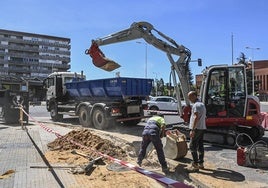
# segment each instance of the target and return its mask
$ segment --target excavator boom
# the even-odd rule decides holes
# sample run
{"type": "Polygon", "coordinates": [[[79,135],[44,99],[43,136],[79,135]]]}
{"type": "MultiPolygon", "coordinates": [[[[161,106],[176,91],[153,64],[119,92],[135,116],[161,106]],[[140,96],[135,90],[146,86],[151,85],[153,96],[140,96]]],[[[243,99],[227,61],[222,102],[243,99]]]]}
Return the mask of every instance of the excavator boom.
{"type": "Polygon", "coordinates": [[[113,61],[105,57],[104,53],[99,49],[99,46],[128,41],[142,38],[149,44],[162,51],[165,52],[171,64],[171,69],[173,80],[174,85],[176,92],[178,103],[178,111],[181,117],[183,113],[182,110],[180,92],[179,86],[176,78],[178,77],[180,82],[182,92],[186,105],[190,105],[187,95],[190,90],[190,83],[188,66],[191,59],[191,54],[190,50],[183,46],[178,44],[172,39],[156,29],[150,23],[146,22],[134,22],[129,28],[109,35],[104,37],[93,40],[90,48],[86,50],[86,54],[91,55],[92,59],[94,65],[107,71],[111,71],[116,69],[120,67],[120,65],[113,61]],[[154,34],[155,33],[161,37],[161,39],[156,37],[154,34]],[[173,56],[179,57],[175,61],[173,56]]]}
{"type": "Polygon", "coordinates": [[[134,22],[130,27],[129,29],[126,29],[116,33],[111,34],[102,38],[99,38],[95,40],[92,40],[92,43],[96,43],[99,46],[116,43],[128,41],[143,38],[147,43],[152,45],[157,48],[165,52],[179,56],[187,57],[191,57],[191,53],[189,49],[188,49],[182,45],[178,45],[175,41],[161,32],[155,29],[150,23],[146,22],[134,22]],[[167,42],[164,41],[156,37],[152,32],[153,31],[154,31],[160,36],[164,38],[167,42]]]}

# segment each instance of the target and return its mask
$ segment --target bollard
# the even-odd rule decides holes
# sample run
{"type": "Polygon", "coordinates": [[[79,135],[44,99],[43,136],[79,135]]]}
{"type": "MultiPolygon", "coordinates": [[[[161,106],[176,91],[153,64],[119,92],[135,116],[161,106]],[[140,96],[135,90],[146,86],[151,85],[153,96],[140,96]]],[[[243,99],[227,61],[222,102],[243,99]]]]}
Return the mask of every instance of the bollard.
{"type": "Polygon", "coordinates": [[[24,131],[25,126],[24,128],[23,121],[23,112],[22,107],[23,109],[22,105],[20,105],[19,109],[20,113],[19,111],[20,116],[19,117],[19,122],[21,126],[21,127],[24,131]]]}

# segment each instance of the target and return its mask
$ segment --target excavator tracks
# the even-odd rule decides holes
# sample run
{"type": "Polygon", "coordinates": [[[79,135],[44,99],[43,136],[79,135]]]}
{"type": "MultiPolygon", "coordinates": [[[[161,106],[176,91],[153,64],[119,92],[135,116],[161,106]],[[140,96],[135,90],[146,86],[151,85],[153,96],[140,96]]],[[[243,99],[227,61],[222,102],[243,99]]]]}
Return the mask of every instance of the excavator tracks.
{"type": "MultiPolygon", "coordinates": [[[[204,141],[213,145],[215,145],[221,147],[233,149],[237,148],[236,137],[241,133],[245,133],[249,135],[253,140],[255,140],[259,139],[262,135],[262,129],[258,127],[251,127],[253,128],[247,127],[242,126],[240,127],[225,127],[207,128],[204,135],[204,141]]],[[[183,124],[171,124],[167,125],[167,130],[171,130],[176,129],[185,134],[188,139],[189,139],[189,134],[190,130],[187,125],[183,124]]],[[[245,137],[241,137],[239,140],[239,144],[245,145],[249,144],[249,140],[245,137]]]]}

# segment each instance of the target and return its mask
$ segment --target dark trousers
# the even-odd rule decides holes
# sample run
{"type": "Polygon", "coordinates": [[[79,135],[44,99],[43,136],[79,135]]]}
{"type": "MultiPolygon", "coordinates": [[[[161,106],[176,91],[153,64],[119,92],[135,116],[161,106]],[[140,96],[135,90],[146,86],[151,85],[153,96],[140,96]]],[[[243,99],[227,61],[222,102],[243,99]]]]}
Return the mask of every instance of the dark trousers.
{"type": "Polygon", "coordinates": [[[166,168],[167,166],[167,164],[165,158],[163,149],[163,145],[159,135],[143,135],[142,140],[142,141],[138,157],[138,162],[141,162],[144,158],[146,154],[146,150],[148,146],[151,142],[153,143],[154,147],[156,150],[159,162],[161,164],[162,168],[166,168]]]}
{"type": "Polygon", "coordinates": [[[190,149],[192,155],[193,161],[193,162],[197,164],[198,163],[203,163],[204,161],[204,147],[203,140],[204,134],[204,130],[197,130],[196,128],[195,132],[194,137],[190,139],[189,149],[190,149]]]}

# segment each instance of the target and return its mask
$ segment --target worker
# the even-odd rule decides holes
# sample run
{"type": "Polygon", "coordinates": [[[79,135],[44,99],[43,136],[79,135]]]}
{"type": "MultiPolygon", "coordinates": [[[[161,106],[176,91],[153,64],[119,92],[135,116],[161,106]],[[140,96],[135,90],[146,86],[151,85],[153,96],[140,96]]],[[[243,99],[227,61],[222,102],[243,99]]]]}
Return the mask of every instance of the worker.
{"type": "Polygon", "coordinates": [[[149,118],[145,127],[142,133],[142,141],[140,149],[138,156],[137,164],[141,167],[142,161],[145,157],[146,153],[146,150],[149,144],[152,142],[156,150],[159,162],[161,164],[162,170],[165,174],[166,173],[169,171],[165,157],[163,149],[163,145],[161,139],[164,136],[165,132],[165,121],[163,117],[159,116],[154,116],[150,118],[149,118]]]}
{"type": "Polygon", "coordinates": [[[204,160],[204,147],[203,140],[204,132],[206,128],[206,121],[205,123],[206,117],[206,108],[204,104],[198,99],[197,94],[195,91],[191,91],[188,93],[188,97],[191,103],[193,103],[191,113],[190,121],[189,125],[190,131],[190,139],[189,148],[191,152],[192,156],[192,161],[193,159],[191,166],[187,168],[188,172],[198,172],[200,168],[201,169],[204,169],[204,164],[203,166],[204,160]]]}

